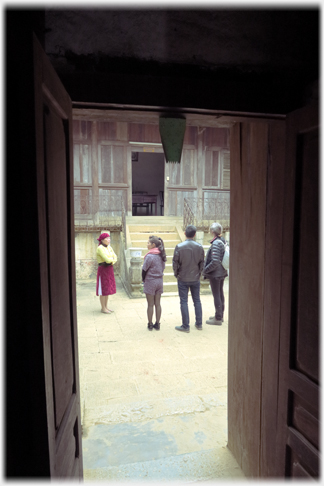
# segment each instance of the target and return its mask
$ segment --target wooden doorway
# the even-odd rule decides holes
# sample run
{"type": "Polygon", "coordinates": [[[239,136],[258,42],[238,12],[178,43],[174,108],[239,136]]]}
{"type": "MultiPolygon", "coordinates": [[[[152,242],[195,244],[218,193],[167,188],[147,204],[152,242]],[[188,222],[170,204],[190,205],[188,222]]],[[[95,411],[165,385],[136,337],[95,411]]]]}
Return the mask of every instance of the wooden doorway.
{"type": "Polygon", "coordinates": [[[229,446],[247,477],[281,478],[286,477],[317,478],[319,474],[319,456],[318,445],[319,423],[318,408],[319,386],[318,365],[319,351],[318,308],[318,166],[318,106],[309,106],[287,116],[287,120],[258,122],[244,121],[234,124],[231,134],[231,281],[236,285],[230,285],[228,391],[229,446]]]}
{"type": "MultiPolygon", "coordinates": [[[[245,473],[251,477],[281,477],[300,470],[299,466],[283,469],[270,452],[276,450],[276,439],[286,455],[287,449],[285,440],[290,437],[291,417],[284,417],[285,427],[280,414],[285,408],[278,407],[277,394],[273,395],[272,390],[277,390],[279,385],[287,385],[287,376],[291,372],[278,373],[278,353],[273,352],[280,346],[283,360],[291,354],[281,333],[291,329],[291,320],[283,317],[278,321],[283,295],[280,282],[286,262],[281,260],[283,244],[278,227],[282,227],[282,196],[277,197],[286,190],[280,175],[285,164],[283,154],[289,155],[292,149],[290,145],[286,145],[286,124],[263,121],[259,126],[257,121],[234,117],[235,124],[232,130],[233,141],[236,152],[237,198],[242,203],[234,237],[231,232],[231,277],[236,266],[236,287],[243,292],[246,286],[250,291],[244,299],[230,287],[231,313],[232,333],[230,337],[231,354],[230,359],[231,371],[230,382],[232,411],[229,417],[232,429],[230,447],[241,464],[245,473]],[[253,227],[248,231],[250,223],[256,221],[260,223],[255,241],[248,245],[254,234],[253,227]],[[280,435],[284,429],[289,431],[289,435],[280,435]],[[258,296],[257,303],[252,297],[254,292],[258,296]],[[278,430],[278,437],[274,435],[273,430],[278,430]],[[255,265],[255,255],[260,262],[255,265]]],[[[23,361],[11,344],[10,364],[15,386],[22,381],[20,368],[30,366],[32,382],[40,383],[46,397],[53,395],[53,385],[50,372],[35,368],[35,354],[50,356],[51,351],[44,339],[43,319],[38,316],[49,307],[40,284],[49,267],[42,251],[44,245],[44,234],[32,249],[38,260],[33,272],[33,285],[39,297],[29,338],[34,345],[24,357],[28,359],[23,361]]],[[[12,451],[18,443],[20,452],[24,452],[19,443],[25,440],[25,450],[31,439],[35,445],[41,430],[42,438],[55,428],[53,412],[46,402],[42,407],[32,408],[33,399],[30,399],[28,420],[32,422],[32,439],[13,432],[11,439],[12,451]],[[51,421],[51,428],[47,429],[47,423],[51,421]]],[[[64,476],[71,476],[76,462],[75,431],[70,426],[76,422],[69,419],[66,423],[70,432],[68,444],[73,445],[70,464],[65,468],[63,459],[59,461],[58,469],[64,476]]],[[[67,312],[73,307],[73,265],[68,258],[70,268],[67,275],[71,306],[67,312]]],[[[44,448],[42,458],[48,453],[47,461],[55,464],[55,439],[62,442],[63,432],[51,441],[54,455],[44,448]]],[[[291,263],[293,271],[300,264],[296,262],[300,255],[298,251],[291,263]]],[[[295,175],[296,167],[292,165],[288,168],[287,178],[295,175]]],[[[317,418],[311,409],[312,425],[318,430],[317,418]]],[[[294,449],[294,454],[298,452],[298,447],[310,439],[304,437],[294,449]]],[[[13,308],[12,315],[17,330],[17,310],[13,308]]],[[[32,461],[38,461],[35,456],[30,455],[29,470],[32,470],[32,461]]],[[[38,214],[38,200],[35,196],[33,209],[38,214]]],[[[78,387],[77,372],[74,366],[75,387],[78,387]]],[[[24,196],[29,196],[29,188],[22,188],[24,196]]],[[[11,396],[13,405],[17,408],[17,397],[11,396]]],[[[72,177],[69,177],[67,191],[71,189],[72,177]]],[[[56,220],[58,231],[62,230],[61,222],[56,220]]],[[[72,406],[67,411],[78,412],[71,401],[72,406]]],[[[26,414],[26,404],[22,403],[21,411],[26,414]]],[[[297,317],[301,316],[304,309],[299,307],[297,317]]],[[[293,195],[296,200],[296,187],[292,186],[293,195]]],[[[56,198],[55,186],[50,197],[56,198]]],[[[311,351],[318,352],[318,347],[311,346],[311,351]]],[[[43,226],[34,223],[38,232],[43,226]]],[[[299,401],[298,406],[306,410],[303,403],[299,401]]],[[[40,388],[33,385],[33,389],[40,393],[40,388]]],[[[15,340],[19,334],[13,336],[13,332],[9,335],[15,340]]],[[[66,251],[66,237],[62,244],[66,251]]],[[[45,134],[39,129],[37,136],[45,134]]],[[[51,475],[55,477],[55,471],[49,470],[51,475]]],[[[79,473],[81,468],[80,460],[77,469],[79,473]]],[[[299,296],[299,286],[294,293],[299,296]]],[[[291,207],[288,199],[286,210],[291,207]]],[[[314,275],[313,262],[310,271],[314,275]]],[[[69,237],[73,240],[73,230],[69,237]]],[[[53,178],[53,184],[59,183],[53,178]]],[[[31,165],[36,174],[36,167],[31,165]]],[[[56,228],[52,229],[54,236],[56,228]]]]}
{"type": "Polygon", "coordinates": [[[132,202],[132,215],[138,216],[143,215],[148,215],[163,216],[164,211],[165,165],[165,160],[163,150],[160,146],[139,146],[137,147],[132,147],[131,157],[132,159],[132,178],[131,182],[132,202]]]}

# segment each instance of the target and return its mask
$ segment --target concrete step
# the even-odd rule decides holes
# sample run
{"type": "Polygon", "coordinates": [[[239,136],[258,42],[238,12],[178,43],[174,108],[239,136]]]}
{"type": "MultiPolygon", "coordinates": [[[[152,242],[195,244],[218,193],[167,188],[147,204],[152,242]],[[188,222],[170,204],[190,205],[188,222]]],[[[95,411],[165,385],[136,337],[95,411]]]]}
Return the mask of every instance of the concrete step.
{"type": "Polygon", "coordinates": [[[183,218],[182,216],[178,217],[174,216],[160,216],[150,215],[148,216],[145,215],[141,216],[126,216],[126,224],[151,224],[149,223],[157,224],[162,225],[160,224],[165,224],[182,225],[183,223],[183,218]]]}
{"type": "MultiPolygon", "coordinates": [[[[147,240],[133,240],[131,236],[131,247],[134,248],[147,248],[147,240]]],[[[164,241],[162,237],[162,239],[164,243],[164,245],[165,248],[172,248],[174,249],[177,244],[181,242],[181,240],[179,239],[165,240],[164,241]]]]}
{"type": "Polygon", "coordinates": [[[178,292],[178,287],[176,279],[174,282],[165,282],[163,279],[163,287],[164,293],[175,292],[177,296],[178,292]]]}
{"type": "MultiPolygon", "coordinates": [[[[170,259],[170,262],[172,262],[173,252],[174,254],[174,249],[176,245],[172,246],[174,247],[165,247],[165,252],[167,257],[169,257],[168,260],[170,259]]],[[[138,249],[142,251],[141,258],[143,259],[145,255],[148,251],[147,247],[145,247],[137,245],[138,246],[132,245],[133,250],[134,248],[138,249]]]]}
{"type": "MultiPolygon", "coordinates": [[[[179,237],[177,232],[164,232],[159,231],[157,234],[158,237],[162,238],[162,239],[165,243],[170,240],[175,240],[180,242],[181,240],[179,237]]],[[[143,240],[147,241],[148,237],[152,234],[149,232],[135,232],[130,232],[130,237],[132,242],[135,241],[143,241],[143,240]]]]}
{"type": "Polygon", "coordinates": [[[163,281],[164,283],[168,282],[172,282],[173,283],[177,282],[177,280],[173,273],[172,271],[172,273],[166,272],[165,271],[163,277],[163,281]]]}
{"type": "MultiPolygon", "coordinates": [[[[177,281],[174,277],[174,281],[165,281],[165,279],[163,279],[163,295],[178,295],[178,288],[177,281]]],[[[210,287],[202,286],[201,284],[200,288],[202,293],[211,293],[210,287]]],[[[189,289],[188,295],[191,299],[191,293],[189,289]]]]}
{"type": "Polygon", "coordinates": [[[178,296],[178,291],[170,291],[170,292],[165,290],[165,289],[164,287],[163,297],[171,297],[178,296]]]}
{"type": "Polygon", "coordinates": [[[160,224],[153,223],[149,225],[139,224],[141,225],[137,225],[129,224],[128,226],[130,234],[131,233],[144,233],[150,235],[158,233],[172,233],[177,232],[176,226],[175,225],[167,224],[160,225],[160,224]]]}

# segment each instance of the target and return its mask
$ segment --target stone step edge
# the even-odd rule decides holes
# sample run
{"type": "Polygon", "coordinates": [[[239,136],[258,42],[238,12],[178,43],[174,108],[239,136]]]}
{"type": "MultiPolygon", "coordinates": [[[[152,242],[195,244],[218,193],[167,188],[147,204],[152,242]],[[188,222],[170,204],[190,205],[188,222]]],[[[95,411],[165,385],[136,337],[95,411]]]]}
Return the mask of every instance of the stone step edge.
{"type": "MultiPolygon", "coordinates": [[[[179,239],[171,239],[173,240],[169,239],[171,240],[164,240],[164,244],[166,248],[166,244],[173,242],[179,243],[182,241],[179,239]]],[[[147,240],[131,240],[132,243],[147,243],[147,240]]]]}
{"type": "MultiPolygon", "coordinates": [[[[181,241],[179,237],[178,238],[176,234],[172,234],[173,238],[169,239],[162,238],[163,234],[159,233],[159,236],[166,241],[181,241]]],[[[147,238],[144,239],[144,238],[136,240],[136,238],[134,239],[133,237],[133,241],[147,242],[147,238]]],[[[133,233],[130,233],[130,239],[132,240],[133,233]]],[[[141,232],[140,236],[144,236],[141,232]]],[[[138,237],[138,234],[137,235],[138,237]]]]}
{"type": "MultiPolygon", "coordinates": [[[[130,234],[140,235],[144,235],[145,234],[150,233],[150,230],[134,231],[129,230],[130,234]]],[[[170,235],[168,234],[177,234],[177,233],[176,229],[171,230],[167,230],[163,229],[164,230],[159,233],[164,234],[170,235]]]]}
{"type": "Polygon", "coordinates": [[[132,463],[125,463],[118,465],[104,466],[93,468],[84,468],[84,476],[87,481],[102,480],[111,481],[115,482],[120,481],[124,482],[129,481],[136,482],[149,481],[149,484],[160,481],[178,485],[180,481],[188,484],[196,482],[216,481],[218,479],[225,483],[225,480],[235,481],[241,481],[246,479],[242,471],[232,455],[226,449],[226,443],[224,440],[223,450],[225,450],[225,458],[230,457],[224,466],[224,458],[220,457],[220,446],[211,449],[188,452],[177,455],[175,454],[154,459],[132,463]]]}
{"type": "Polygon", "coordinates": [[[204,412],[213,407],[226,407],[226,386],[221,386],[215,393],[187,395],[168,398],[163,397],[159,398],[151,398],[139,400],[127,399],[122,403],[112,403],[108,405],[90,406],[85,405],[85,428],[91,421],[91,416],[96,415],[96,424],[105,424],[110,425],[131,422],[138,422],[142,421],[143,416],[146,421],[149,410],[151,413],[151,419],[173,415],[179,415],[185,407],[189,413],[204,412]]]}

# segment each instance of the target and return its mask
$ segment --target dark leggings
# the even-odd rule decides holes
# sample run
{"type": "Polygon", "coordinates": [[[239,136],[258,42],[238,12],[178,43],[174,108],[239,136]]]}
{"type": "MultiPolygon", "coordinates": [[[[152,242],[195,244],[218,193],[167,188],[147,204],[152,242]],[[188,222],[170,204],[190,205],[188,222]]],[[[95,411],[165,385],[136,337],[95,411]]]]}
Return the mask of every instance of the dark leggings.
{"type": "Polygon", "coordinates": [[[147,312],[148,322],[152,324],[154,306],[155,306],[156,322],[159,323],[160,321],[162,309],[160,304],[161,294],[149,295],[151,294],[146,294],[147,302],[148,303],[147,312]]]}
{"type": "Polygon", "coordinates": [[[223,293],[224,278],[211,278],[210,281],[210,285],[213,295],[214,299],[215,313],[216,320],[222,320],[225,307],[224,292],[223,293]]]}

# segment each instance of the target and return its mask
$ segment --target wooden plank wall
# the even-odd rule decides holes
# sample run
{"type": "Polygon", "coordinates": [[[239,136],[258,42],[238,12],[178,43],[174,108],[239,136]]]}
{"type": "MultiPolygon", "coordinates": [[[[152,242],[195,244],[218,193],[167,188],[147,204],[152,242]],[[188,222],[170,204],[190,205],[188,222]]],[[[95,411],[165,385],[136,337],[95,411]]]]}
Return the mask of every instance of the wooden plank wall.
{"type": "Polygon", "coordinates": [[[279,360],[279,347],[281,304],[281,268],[282,246],[283,242],[282,233],[284,214],[284,197],[285,187],[284,182],[285,160],[285,138],[286,134],[285,121],[269,122],[267,181],[267,203],[266,226],[265,253],[264,311],[262,350],[262,387],[261,432],[260,473],[261,477],[275,477],[277,468],[276,463],[276,436],[278,420],[278,392],[279,360]]]}
{"type": "MultiPolygon", "coordinates": [[[[75,194],[82,196],[94,196],[92,205],[93,213],[97,212],[96,197],[102,195],[113,197],[117,195],[123,195],[126,210],[130,212],[132,204],[131,192],[132,178],[131,149],[128,142],[156,143],[161,144],[158,124],[150,124],[127,122],[79,119],[74,121],[73,126],[74,150],[75,194]]],[[[202,128],[195,126],[186,126],[181,164],[166,164],[165,175],[164,214],[182,216],[184,198],[188,196],[203,197],[204,191],[204,186],[218,188],[222,186],[223,176],[220,172],[216,178],[212,176],[211,170],[221,168],[225,151],[229,149],[229,130],[225,128],[202,128]],[[215,158],[214,162],[210,162],[210,153],[215,158]],[[208,161],[206,166],[206,156],[208,161]]],[[[83,205],[80,209],[81,218],[89,218],[89,207],[83,200],[83,205]]],[[[139,146],[138,150],[144,150],[139,146]]]]}
{"type": "Polygon", "coordinates": [[[231,248],[229,302],[228,367],[228,445],[246,476],[251,477],[259,477],[261,416],[262,336],[264,290],[264,275],[266,207],[266,193],[268,142],[268,127],[266,123],[246,123],[236,123],[231,130],[231,236],[231,248]]]}
{"type": "Polygon", "coordinates": [[[247,477],[274,477],[276,468],[276,441],[278,390],[279,331],[280,325],[281,269],[284,182],[285,152],[285,122],[271,122],[237,123],[231,131],[231,249],[229,303],[228,380],[228,445],[247,477]]]}

